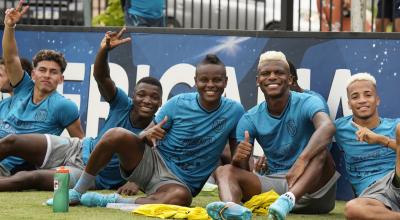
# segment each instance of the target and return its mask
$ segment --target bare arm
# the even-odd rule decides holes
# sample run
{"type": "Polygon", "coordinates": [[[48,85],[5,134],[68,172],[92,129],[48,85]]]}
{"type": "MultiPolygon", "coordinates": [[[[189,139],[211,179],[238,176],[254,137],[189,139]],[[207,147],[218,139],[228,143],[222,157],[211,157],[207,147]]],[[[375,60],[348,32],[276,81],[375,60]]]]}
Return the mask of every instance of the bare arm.
{"type": "Polygon", "coordinates": [[[354,122],[352,122],[353,125],[358,128],[358,131],[356,132],[357,140],[361,142],[366,142],[369,144],[378,144],[384,146],[384,147],[388,147],[396,151],[397,147],[396,140],[386,136],[378,134],[365,127],[359,125],[354,122]]]}
{"type": "Polygon", "coordinates": [[[114,97],[116,93],[116,87],[114,82],[110,76],[110,71],[108,63],[108,52],[114,48],[131,40],[130,38],[121,39],[122,35],[126,29],[124,27],[120,32],[116,33],[117,32],[107,32],[100,45],[100,48],[97,54],[94,66],[94,77],[98,85],[99,90],[101,95],[103,96],[106,101],[111,101],[114,97]]]}
{"type": "Polygon", "coordinates": [[[71,138],[72,137],[77,137],[81,139],[85,138],[84,137],[84,133],[82,128],[81,125],[80,119],[79,118],[71,124],[66,128],[71,138]]]}
{"type": "Polygon", "coordinates": [[[11,8],[6,10],[5,14],[4,23],[4,30],[2,42],[3,52],[3,57],[7,74],[10,80],[12,86],[16,86],[21,79],[22,79],[23,75],[23,71],[18,53],[17,44],[15,37],[15,27],[16,23],[18,23],[21,18],[27,11],[29,7],[28,6],[22,7],[24,1],[21,0],[16,8],[11,8]]]}
{"type": "Polygon", "coordinates": [[[299,157],[302,160],[306,162],[306,165],[313,158],[322,152],[326,150],[328,145],[332,142],[332,138],[336,130],[335,126],[327,114],[323,112],[319,112],[314,115],[313,119],[313,123],[315,128],[315,131],[311,137],[307,145],[299,157]]]}

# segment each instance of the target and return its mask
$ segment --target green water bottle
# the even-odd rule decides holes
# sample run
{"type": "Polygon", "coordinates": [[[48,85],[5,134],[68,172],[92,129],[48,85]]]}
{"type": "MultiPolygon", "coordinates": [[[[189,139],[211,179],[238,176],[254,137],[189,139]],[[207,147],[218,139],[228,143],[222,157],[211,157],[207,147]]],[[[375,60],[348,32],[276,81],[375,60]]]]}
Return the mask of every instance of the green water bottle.
{"type": "Polygon", "coordinates": [[[56,172],[54,176],[54,185],[53,206],[53,212],[68,212],[69,204],[69,170],[64,168],[65,167],[61,167],[56,170],[56,172]]]}

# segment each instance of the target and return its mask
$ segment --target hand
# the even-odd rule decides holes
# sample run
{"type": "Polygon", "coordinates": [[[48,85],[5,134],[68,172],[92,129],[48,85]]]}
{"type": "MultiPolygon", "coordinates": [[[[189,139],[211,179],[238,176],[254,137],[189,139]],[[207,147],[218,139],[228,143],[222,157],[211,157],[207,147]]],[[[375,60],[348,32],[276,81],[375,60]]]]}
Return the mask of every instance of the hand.
{"type": "Polygon", "coordinates": [[[27,6],[23,7],[24,0],[20,0],[16,8],[10,8],[5,11],[4,25],[11,28],[15,26],[20,20],[23,15],[28,11],[29,6],[27,6]]]}
{"type": "Polygon", "coordinates": [[[239,162],[249,158],[252,153],[252,146],[249,142],[249,138],[250,139],[248,131],[245,131],[244,138],[244,140],[239,143],[237,147],[234,155],[232,159],[233,162],[239,162]]]}
{"type": "Polygon", "coordinates": [[[286,176],[287,184],[288,182],[289,189],[291,189],[304,172],[307,165],[306,161],[305,161],[299,157],[295,162],[289,171],[286,176]]]}
{"type": "Polygon", "coordinates": [[[159,140],[163,139],[166,133],[164,129],[161,127],[167,123],[168,119],[168,118],[166,115],[163,120],[161,122],[156,125],[152,127],[147,130],[143,131],[140,136],[144,141],[144,137],[149,143],[151,143],[154,148],[156,145],[157,140],[159,140]]]}
{"type": "Polygon", "coordinates": [[[259,157],[257,160],[254,161],[254,171],[257,173],[261,174],[265,172],[266,168],[266,157],[264,156],[259,157]]]}
{"type": "Polygon", "coordinates": [[[118,188],[117,192],[118,194],[130,196],[135,195],[138,193],[139,189],[138,185],[136,183],[127,181],[124,185],[119,188],[118,188]]]}
{"type": "Polygon", "coordinates": [[[355,132],[357,139],[357,140],[361,142],[366,142],[369,144],[382,144],[380,143],[379,142],[379,135],[378,135],[367,128],[359,125],[354,122],[351,123],[359,130],[355,132]]]}
{"type": "Polygon", "coordinates": [[[130,37],[126,38],[122,38],[123,33],[127,30],[126,29],[125,27],[118,32],[119,33],[110,31],[106,32],[105,36],[101,42],[100,46],[102,50],[103,49],[111,50],[114,48],[120,45],[128,42],[132,40],[131,39],[130,37]]]}

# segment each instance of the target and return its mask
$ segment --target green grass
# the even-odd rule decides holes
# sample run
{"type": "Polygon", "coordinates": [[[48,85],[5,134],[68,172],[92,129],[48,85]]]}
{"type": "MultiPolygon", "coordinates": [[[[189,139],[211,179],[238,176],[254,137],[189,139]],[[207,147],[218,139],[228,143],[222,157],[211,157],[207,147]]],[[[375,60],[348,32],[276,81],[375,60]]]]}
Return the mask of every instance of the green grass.
{"type": "MultiPolygon", "coordinates": [[[[120,219],[155,219],[136,215],[129,213],[117,210],[102,208],[88,208],[80,206],[70,207],[69,213],[53,213],[52,208],[44,205],[42,203],[52,196],[52,192],[42,192],[30,191],[28,192],[24,192],[0,193],[0,219],[83,219],[87,220],[94,219],[109,219],[113,220],[120,219]]],[[[329,220],[344,219],[343,212],[345,202],[341,201],[336,201],[336,207],[330,214],[322,215],[290,215],[287,219],[291,220],[302,219],[306,220],[329,219],[329,220]]],[[[219,200],[215,193],[202,193],[194,199],[192,205],[204,207],[210,202],[219,200]]],[[[253,219],[267,219],[264,217],[258,216],[253,219]]],[[[102,191],[108,193],[111,191],[102,191]]]]}

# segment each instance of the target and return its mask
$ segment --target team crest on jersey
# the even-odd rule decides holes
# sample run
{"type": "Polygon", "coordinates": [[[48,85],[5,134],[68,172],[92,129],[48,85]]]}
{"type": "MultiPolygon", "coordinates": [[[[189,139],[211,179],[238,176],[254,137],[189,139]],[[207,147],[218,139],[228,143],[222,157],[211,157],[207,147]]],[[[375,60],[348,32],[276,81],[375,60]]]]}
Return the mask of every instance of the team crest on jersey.
{"type": "Polygon", "coordinates": [[[288,132],[292,137],[296,135],[297,131],[297,127],[295,122],[293,121],[295,120],[289,119],[286,124],[288,132]]]}
{"type": "Polygon", "coordinates": [[[47,111],[47,110],[41,109],[42,110],[38,110],[36,113],[35,118],[36,121],[45,121],[47,117],[48,112],[47,111]]]}
{"type": "Polygon", "coordinates": [[[224,130],[226,123],[226,118],[220,118],[216,120],[215,120],[212,125],[213,126],[213,130],[216,132],[220,132],[224,130]]]}

